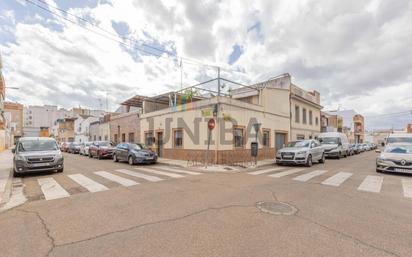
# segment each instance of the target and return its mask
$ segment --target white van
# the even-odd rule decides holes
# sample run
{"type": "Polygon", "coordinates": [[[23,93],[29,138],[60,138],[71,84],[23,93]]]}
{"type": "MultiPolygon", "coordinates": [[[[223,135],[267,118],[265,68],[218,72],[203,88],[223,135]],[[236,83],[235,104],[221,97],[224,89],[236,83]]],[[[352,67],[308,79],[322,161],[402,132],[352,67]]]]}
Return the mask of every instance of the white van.
{"type": "Polygon", "coordinates": [[[386,139],[386,144],[399,143],[412,143],[412,134],[410,133],[391,133],[393,134],[389,134],[389,135],[386,139]]]}
{"type": "Polygon", "coordinates": [[[327,133],[323,133],[319,134],[318,139],[325,150],[325,156],[328,157],[335,157],[339,159],[341,157],[347,157],[349,154],[349,141],[347,137],[344,133],[336,132],[325,132],[327,133]]]}

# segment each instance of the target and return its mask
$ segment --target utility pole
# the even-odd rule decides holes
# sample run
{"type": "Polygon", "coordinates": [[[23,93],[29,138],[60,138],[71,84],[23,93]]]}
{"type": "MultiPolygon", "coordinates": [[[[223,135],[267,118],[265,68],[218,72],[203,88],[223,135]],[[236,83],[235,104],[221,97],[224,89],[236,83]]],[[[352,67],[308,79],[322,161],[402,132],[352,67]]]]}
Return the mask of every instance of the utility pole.
{"type": "Polygon", "coordinates": [[[221,88],[220,81],[220,67],[218,67],[218,97],[220,97],[220,92],[221,88]]]}

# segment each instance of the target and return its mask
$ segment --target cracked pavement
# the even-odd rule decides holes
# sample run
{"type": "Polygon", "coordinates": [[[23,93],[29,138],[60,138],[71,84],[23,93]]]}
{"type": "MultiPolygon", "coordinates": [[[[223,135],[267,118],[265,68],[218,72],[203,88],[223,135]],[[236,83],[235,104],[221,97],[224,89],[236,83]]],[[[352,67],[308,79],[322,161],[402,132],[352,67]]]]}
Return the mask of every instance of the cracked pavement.
{"type": "MultiPolygon", "coordinates": [[[[412,256],[412,202],[389,194],[385,195],[359,192],[348,186],[333,188],[322,186],[318,183],[302,183],[285,179],[275,180],[266,176],[252,176],[242,172],[232,174],[216,173],[165,181],[161,183],[140,184],[134,187],[118,187],[98,193],[81,193],[68,198],[48,201],[30,201],[20,206],[0,214],[1,235],[0,240],[1,257],[94,256],[251,256],[412,256]],[[262,212],[255,206],[259,201],[284,202],[298,209],[294,215],[273,215],[262,212]]],[[[350,167],[357,164],[347,159],[340,162],[331,161],[326,167],[350,167]]],[[[374,167],[366,163],[374,157],[365,155],[362,173],[369,174],[374,167]]]]}

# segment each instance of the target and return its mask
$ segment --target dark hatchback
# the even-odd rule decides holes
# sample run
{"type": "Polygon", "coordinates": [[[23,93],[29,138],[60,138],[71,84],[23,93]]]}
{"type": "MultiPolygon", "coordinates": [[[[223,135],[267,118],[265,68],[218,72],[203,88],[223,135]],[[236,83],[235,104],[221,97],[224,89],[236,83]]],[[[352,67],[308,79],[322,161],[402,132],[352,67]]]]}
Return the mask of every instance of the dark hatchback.
{"type": "Polygon", "coordinates": [[[117,145],[116,149],[113,155],[113,159],[115,162],[122,161],[127,161],[130,165],[146,163],[156,163],[157,159],[157,154],[154,152],[150,150],[143,144],[126,143],[122,143],[117,145]]]}
{"type": "Polygon", "coordinates": [[[64,159],[62,154],[55,140],[51,138],[31,137],[27,137],[20,139],[15,149],[12,150],[14,154],[13,161],[13,170],[15,176],[26,173],[39,172],[50,171],[63,172],[64,166],[64,159]]]}
{"type": "Polygon", "coordinates": [[[74,154],[78,154],[80,151],[80,143],[75,142],[71,142],[73,143],[70,143],[68,150],[68,152],[74,154]]]}

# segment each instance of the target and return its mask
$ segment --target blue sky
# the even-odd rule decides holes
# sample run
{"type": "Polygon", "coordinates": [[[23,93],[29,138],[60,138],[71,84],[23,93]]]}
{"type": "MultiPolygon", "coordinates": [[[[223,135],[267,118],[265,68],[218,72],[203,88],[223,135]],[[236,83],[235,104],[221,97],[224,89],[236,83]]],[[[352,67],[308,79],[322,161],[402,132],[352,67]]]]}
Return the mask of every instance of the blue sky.
{"type": "MultiPolygon", "coordinates": [[[[412,32],[409,25],[412,21],[412,7],[408,0],[385,1],[381,0],[341,1],[336,0],[304,1],[281,1],[259,0],[252,3],[232,0],[223,1],[211,0],[193,1],[187,0],[61,1],[46,0],[49,4],[91,21],[101,27],[103,31],[63,13],[64,17],[73,20],[75,24],[55,16],[23,0],[2,0],[0,4],[0,48],[4,64],[3,72],[8,85],[22,88],[8,91],[8,99],[30,104],[55,104],[67,107],[81,105],[97,109],[102,99],[109,95],[110,108],[114,109],[120,102],[134,94],[153,95],[197,83],[216,76],[216,69],[210,66],[221,66],[224,77],[244,83],[255,83],[286,72],[292,74],[294,82],[305,89],[319,91],[326,110],[337,109],[353,109],[371,118],[367,124],[370,128],[401,127],[412,118],[408,114],[381,119],[376,118],[379,114],[403,112],[412,108],[412,60],[412,32]],[[157,51],[154,47],[168,52],[157,51]]],[[[29,0],[57,13],[57,10],[44,4],[42,0],[29,0]]]]}

